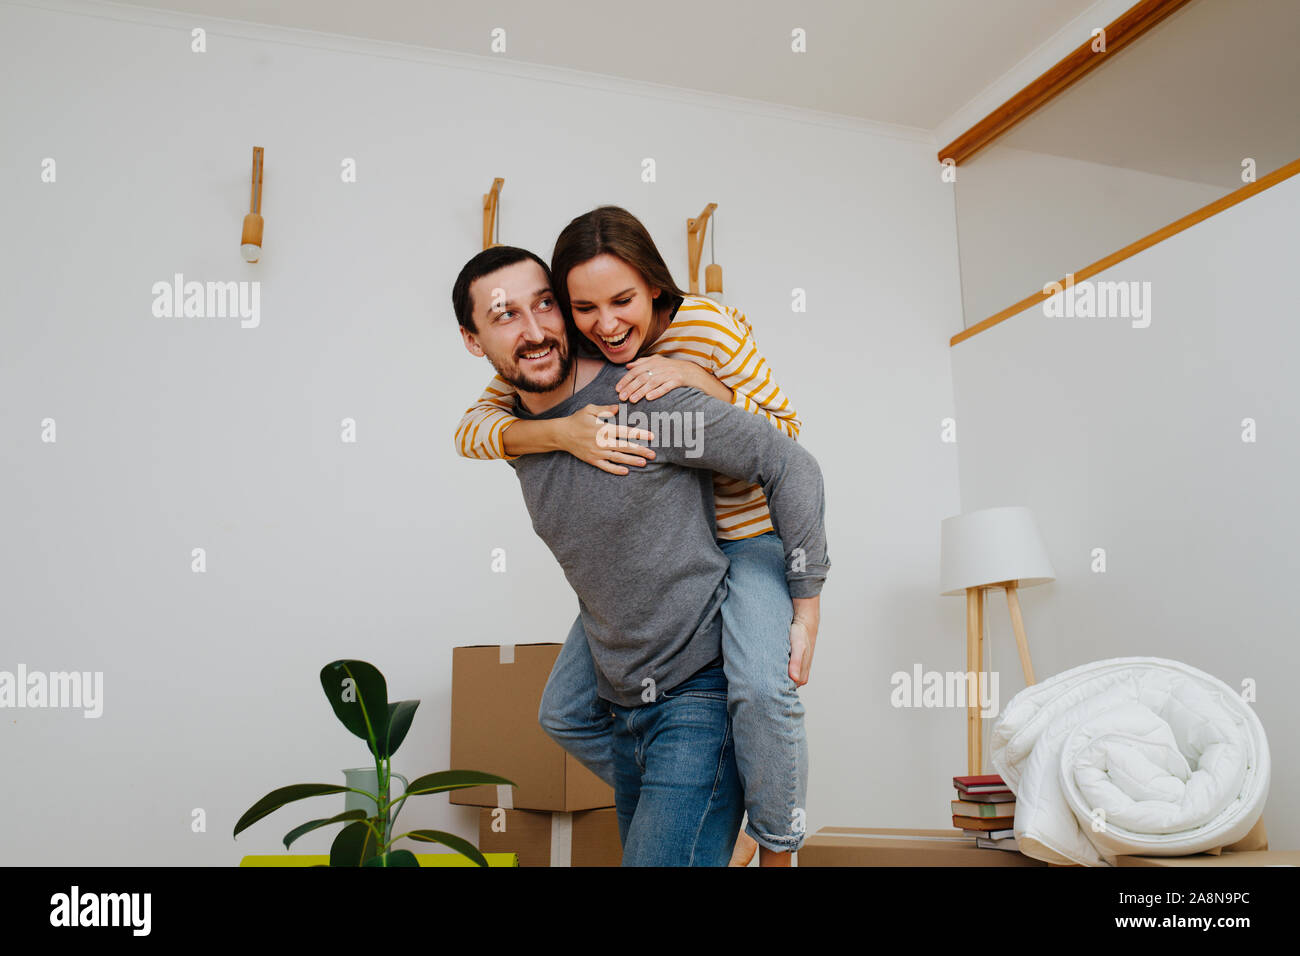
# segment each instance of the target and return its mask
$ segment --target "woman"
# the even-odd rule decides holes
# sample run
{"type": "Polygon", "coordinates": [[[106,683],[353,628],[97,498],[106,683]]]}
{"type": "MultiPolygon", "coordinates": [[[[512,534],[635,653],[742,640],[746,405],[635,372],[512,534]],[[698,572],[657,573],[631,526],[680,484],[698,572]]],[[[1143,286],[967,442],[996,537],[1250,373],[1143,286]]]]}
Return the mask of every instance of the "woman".
{"type": "MultiPolygon", "coordinates": [[[[576,344],[629,370],[618,385],[620,399],[631,403],[656,398],[679,386],[693,387],[766,418],[791,438],[797,437],[800,422],[757,349],[749,322],[741,312],[679,290],[643,224],[623,209],[606,205],[574,219],[558,237],[552,257],[553,290],[576,344]]],[[[717,545],[729,557],[728,596],[722,606],[724,662],[737,763],[744,789],[749,822],[737,845],[737,862],[749,860],[757,841],[763,865],[786,865],[802,842],[808,754],[797,687],[805,682],[817,625],[817,599],[791,600],[786,584],[784,548],[771,523],[765,497],[757,484],[714,474],[717,545]]],[[[592,405],[564,419],[530,421],[512,417],[513,388],[498,375],[456,429],[457,450],[466,457],[508,459],[527,454],[563,450],[610,473],[625,475],[655,452],[628,439],[650,439],[649,433],[621,428],[610,443],[607,410],[592,405]]],[[[602,710],[596,696],[594,669],[579,615],[548,682],[539,717],[549,734],[609,782],[608,708],[602,710]]]]}

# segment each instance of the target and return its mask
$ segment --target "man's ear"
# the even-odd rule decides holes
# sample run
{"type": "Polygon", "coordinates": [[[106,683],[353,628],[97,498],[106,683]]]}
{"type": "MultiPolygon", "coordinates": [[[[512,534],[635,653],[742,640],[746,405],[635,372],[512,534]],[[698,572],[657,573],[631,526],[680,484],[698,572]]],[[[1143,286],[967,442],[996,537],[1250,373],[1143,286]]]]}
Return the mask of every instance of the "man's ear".
{"type": "Polygon", "coordinates": [[[465,346],[470,353],[478,357],[484,357],[485,353],[477,341],[476,335],[463,326],[459,326],[465,346]]]}

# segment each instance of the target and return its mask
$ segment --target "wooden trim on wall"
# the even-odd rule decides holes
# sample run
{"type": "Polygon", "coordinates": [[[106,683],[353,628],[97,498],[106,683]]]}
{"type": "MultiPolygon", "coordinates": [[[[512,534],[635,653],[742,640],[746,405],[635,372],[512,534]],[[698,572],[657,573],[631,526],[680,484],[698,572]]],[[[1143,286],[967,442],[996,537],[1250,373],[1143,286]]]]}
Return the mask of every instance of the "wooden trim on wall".
{"type": "Polygon", "coordinates": [[[1105,53],[1092,51],[1093,37],[1089,39],[967,131],[939,151],[938,160],[952,159],[956,165],[962,164],[1087,74],[1187,3],[1189,0],[1143,0],[1130,8],[1105,27],[1105,53]]]}
{"type": "MultiPolygon", "coordinates": [[[[1154,245],[1287,179],[1300,173],[1300,157],[1253,183],[1248,184],[1222,197],[1072,274],[1076,284],[1154,245]]],[[[1053,292],[1039,291],[951,337],[951,347],[1049,298],[1053,292]]],[[[1066,281],[1063,277],[1058,284],[1064,288],[1066,281]]]]}

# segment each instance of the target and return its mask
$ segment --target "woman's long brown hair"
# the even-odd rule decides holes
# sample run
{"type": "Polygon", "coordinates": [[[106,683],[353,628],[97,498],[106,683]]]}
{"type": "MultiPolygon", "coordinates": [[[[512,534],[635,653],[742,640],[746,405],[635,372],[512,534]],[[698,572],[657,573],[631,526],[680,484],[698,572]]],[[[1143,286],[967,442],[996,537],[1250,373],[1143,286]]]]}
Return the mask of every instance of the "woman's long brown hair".
{"type": "Polygon", "coordinates": [[[579,331],[573,321],[567,285],[568,274],[574,268],[602,254],[612,254],[640,273],[647,285],[661,288],[660,294],[654,300],[654,323],[638,356],[663,333],[671,316],[687,294],[677,287],[662,256],[642,223],[625,209],[615,206],[601,206],[573,219],[560,234],[555,243],[551,265],[553,288],[573,342],[577,342],[580,353],[595,357],[602,355],[598,347],[579,331]]]}

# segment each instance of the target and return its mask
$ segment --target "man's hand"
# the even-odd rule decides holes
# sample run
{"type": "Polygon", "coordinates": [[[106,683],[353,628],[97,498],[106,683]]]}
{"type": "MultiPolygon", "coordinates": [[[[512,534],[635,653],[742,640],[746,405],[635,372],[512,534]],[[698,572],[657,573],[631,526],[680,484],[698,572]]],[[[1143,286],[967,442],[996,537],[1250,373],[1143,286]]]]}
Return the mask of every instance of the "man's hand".
{"type": "Polygon", "coordinates": [[[793,599],[794,613],[790,631],[791,651],[789,667],[789,675],[797,686],[802,686],[808,683],[819,624],[819,597],[812,598],[793,599]]]}
{"type": "Polygon", "coordinates": [[[608,417],[617,415],[618,405],[602,406],[590,404],[567,417],[556,420],[556,442],[559,448],[582,460],[611,474],[626,475],[629,471],[625,465],[644,466],[646,461],[656,458],[654,449],[633,443],[630,439],[653,441],[655,437],[650,431],[632,428],[603,420],[608,417]]]}

